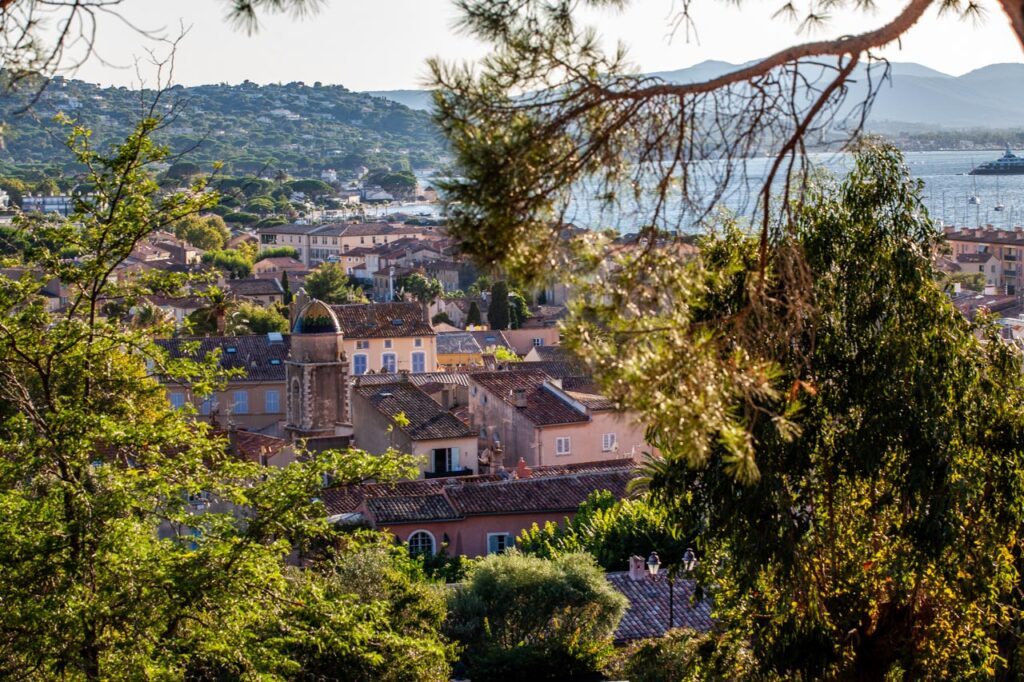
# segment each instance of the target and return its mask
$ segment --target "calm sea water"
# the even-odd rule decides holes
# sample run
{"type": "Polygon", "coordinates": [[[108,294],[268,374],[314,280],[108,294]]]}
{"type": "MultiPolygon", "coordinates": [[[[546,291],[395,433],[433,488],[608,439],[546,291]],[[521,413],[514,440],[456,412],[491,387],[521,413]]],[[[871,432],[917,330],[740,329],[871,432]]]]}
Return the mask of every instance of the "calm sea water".
{"type": "MultiPolygon", "coordinates": [[[[911,174],[925,182],[924,199],[930,213],[945,224],[960,226],[992,225],[1005,228],[1024,225],[1024,175],[1010,176],[971,176],[967,174],[974,166],[998,158],[1002,152],[976,152],[909,152],[904,155],[911,174]],[[979,205],[971,205],[968,200],[974,194],[981,200],[979,205]],[[995,206],[1001,202],[1006,208],[996,212],[995,206]]],[[[597,203],[580,199],[570,209],[566,220],[575,224],[592,228],[615,227],[624,232],[632,231],[643,219],[643,207],[623,208],[616,211],[603,210],[597,203]]],[[[753,159],[747,163],[747,182],[736,182],[736,187],[721,200],[721,205],[740,214],[750,213],[759,181],[766,173],[768,159],[753,159]]],[[[814,161],[840,174],[849,166],[849,157],[841,154],[821,154],[812,156],[814,161]]],[[[438,205],[416,205],[411,207],[390,206],[386,212],[426,213],[435,217],[439,212],[438,205]]]]}

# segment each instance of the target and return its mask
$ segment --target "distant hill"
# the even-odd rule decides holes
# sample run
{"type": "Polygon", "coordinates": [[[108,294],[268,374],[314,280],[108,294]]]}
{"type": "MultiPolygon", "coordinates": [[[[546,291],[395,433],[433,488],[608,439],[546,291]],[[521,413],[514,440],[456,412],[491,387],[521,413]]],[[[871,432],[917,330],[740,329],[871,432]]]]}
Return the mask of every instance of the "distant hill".
{"type": "MultiPolygon", "coordinates": [[[[891,68],[891,81],[882,85],[870,115],[869,125],[883,125],[887,130],[931,128],[1018,128],[1024,126],[1024,64],[995,64],[955,77],[915,63],[892,63],[891,68]]],[[[720,61],[706,61],[688,68],[651,74],[670,82],[684,83],[710,79],[744,66],[720,61]]],[[[861,82],[852,86],[850,98],[865,93],[865,66],[856,72],[861,82]]]]}
{"type": "MultiPolygon", "coordinates": [[[[443,144],[428,114],[388,99],[350,91],[341,86],[306,85],[301,83],[261,86],[247,82],[240,85],[175,86],[162,97],[164,113],[173,102],[178,108],[175,116],[157,136],[176,152],[189,152],[189,159],[203,163],[225,161],[228,172],[243,173],[281,169],[293,175],[317,175],[324,167],[340,170],[407,163],[414,168],[436,166],[443,153],[443,144]]],[[[103,145],[123,138],[140,114],[140,93],[123,88],[103,87],[71,79],[55,78],[27,115],[15,113],[29,102],[32,91],[0,96],[0,119],[3,123],[0,165],[46,164],[65,167],[71,160],[61,143],[66,133],[52,119],[58,112],[66,113],[94,130],[94,140],[103,145]]]]}
{"type": "Polygon", "coordinates": [[[429,111],[433,106],[433,101],[431,91],[423,90],[392,90],[390,91],[370,91],[365,94],[377,97],[381,97],[401,104],[411,109],[423,111],[429,111]]]}
{"type": "MultiPolygon", "coordinates": [[[[872,126],[889,132],[902,130],[987,128],[992,129],[1024,128],[1024,64],[995,64],[955,77],[919,64],[894,62],[891,66],[891,82],[882,85],[869,121],[872,126]]],[[[686,83],[711,79],[747,65],[714,60],[708,60],[686,68],[648,74],[669,82],[686,83]]],[[[369,93],[392,99],[415,109],[427,109],[430,105],[429,93],[425,91],[406,90],[400,91],[369,93]]],[[[864,93],[865,67],[857,70],[862,84],[852,86],[851,97],[864,93]]]]}

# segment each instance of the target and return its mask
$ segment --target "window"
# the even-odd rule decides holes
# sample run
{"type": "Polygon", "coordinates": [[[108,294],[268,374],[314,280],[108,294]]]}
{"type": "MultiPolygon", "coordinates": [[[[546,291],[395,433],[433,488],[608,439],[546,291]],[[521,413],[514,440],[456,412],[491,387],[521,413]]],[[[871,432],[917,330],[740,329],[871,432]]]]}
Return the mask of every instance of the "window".
{"type": "Polygon", "coordinates": [[[179,393],[170,393],[168,397],[171,405],[174,409],[182,409],[185,404],[185,397],[183,393],[179,393]]]}
{"type": "Polygon", "coordinates": [[[280,395],[278,390],[266,390],[264,394],[264,411],[267,413],[276,413],[280,411],[280,395]]]}
{"type": "Polygon", "coordinates": [[[412,372],[417,373],[425,372],[425,354],[422,352],[412,352],[411,358],[412,372]]]}
{"type": "Polygon", "coordinates": [[[234,391],[232,395],[232,412],[235,414],[246,414],[249,412],[248,401],[248,392],[243,390],[241,391],[234,391]]]}
{"type": "Polygon", "coordinates": [[[432,450],[432,457],[433,473],[444,473],[453,472],[461,470],[459,455],[459,448],[456,447],[452,448],[437,448],[432,450]]]}
{"type": "Polygon", "coordinates": [[[408,539],[407,544],[410,555],[416,556],[421,554],[430,555],[434,555],[434,538],[428,531],[420,530],[411,534],[408,539]]]}
{"type": "Polygon", "coordinates": [[[366,373],[368,368],[367,365],[367,354],[357,354],[353,356],[353,375],[362,375],[366,373]]]}
{"type": "Polygon", "coordinates": [[[616,433],[606,433],[602,435],[602,452],[608,452],[612,451],[615,447],[616,443],[616,433]]]}
{"type": "Polygon", "coordinates": [[[213,396],[206,396],[203,400],[201,404],[200,411],[202,415],[208,415],[211,413],[213,404],[213,396]]]}
{"type": "Polygon", "coordinates": [[[393,353],[384,353],[382,356],[382,371],[389,373],[395,373],[397,370],[397,366],[396,355],[393,353]]]}
{"type": "Polygon", "coordinates": [[[488,554],[493,554],[502,553],[514,546],[514,539],[512,535],[507,533],[487,533],[488,547],[488,554]]]}
{"type": "Polygon", "coordinates": [[[568,455],[571,451],[571,446],[570,437],[557,437],[555,441],[556,449],[556,455],[568,455]]]}
{"type": "Polygon", "coordinates": [[[369,348],[369,340],[356,340],[356,350],[364,350],[369,348]]]}
{"type": "Polygon", "coordinates": [[[535,347],[543,347],[544,345],[544,339],[542,338],[533,338],[532,341],[532,345],[535,347]]]}
{"type": "Polygon", "coordinates": [[[423,343],[423,342],[422,338],[416,338],[414,341],[414,346],[417,347],[422,347],[423,343]]]}
{"type": "Polygon", "coordinates": [[[384,348],[388,349],[392,348],[393,343],[391,339],[385,339],[384,342],[384,348]]]}

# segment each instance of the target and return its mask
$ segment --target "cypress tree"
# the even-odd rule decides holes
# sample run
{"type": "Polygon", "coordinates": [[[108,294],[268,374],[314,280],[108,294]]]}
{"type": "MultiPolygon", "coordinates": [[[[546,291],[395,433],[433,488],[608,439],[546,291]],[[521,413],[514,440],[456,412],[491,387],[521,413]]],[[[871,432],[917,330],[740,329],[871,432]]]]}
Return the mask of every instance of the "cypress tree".
{"type": "Polygon", "coordinates": [[[471,301],[467,314],[466,321],[466,325],[477,325],[481,324],[481,312],[476,301],[471,301]]]}
{"type": "Polygon", "coordinates": [[[508,287],[506,281],[498,281],[491,287],[491,299],[488,309],[488,317],[490,328],[497,330],[504,330],[509,328],[510,321],[510,317],[508,295],[508,287]]]}

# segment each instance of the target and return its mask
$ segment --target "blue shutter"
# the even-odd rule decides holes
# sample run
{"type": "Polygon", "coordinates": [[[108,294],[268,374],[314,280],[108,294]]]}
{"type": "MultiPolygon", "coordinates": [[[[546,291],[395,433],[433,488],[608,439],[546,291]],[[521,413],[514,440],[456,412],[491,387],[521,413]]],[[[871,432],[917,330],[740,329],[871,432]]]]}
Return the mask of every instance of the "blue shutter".
{"type": "Polygon", "coordinates": [[[450,448],[449,461],[449,471],[457,471],[461,468],[459,461],[459,447],[454,447],[450,448]]]}
{"type": "Polygon", "coordinates": [[[425,372],[425,354],[421,352],[414,352],[412,355],[412,371],[415,373],[421,373],[425,372]]]}

